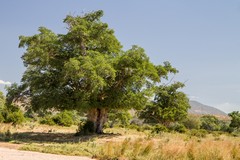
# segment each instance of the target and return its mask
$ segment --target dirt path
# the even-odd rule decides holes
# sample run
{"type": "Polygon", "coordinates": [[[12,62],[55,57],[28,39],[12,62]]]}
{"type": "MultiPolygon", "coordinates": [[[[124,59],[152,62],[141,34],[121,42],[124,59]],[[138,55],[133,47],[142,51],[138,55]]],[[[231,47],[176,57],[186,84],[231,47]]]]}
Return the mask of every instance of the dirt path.
{"type": "Polygon", "coordinates": [[[41,153],[36,152],[24,151],[17,150],[18,146],[18,145],[11,144],[5,143],[0,143],[0,160],[92,160],[92,159],[87,157],[71,156],[58,155],[41,153]]]}
{"type": "Polygon", "coordinates": [[[23,151],[13,149],[5,148],[0,148],[0,159],[3,160],[92,160],[92,159],[87,157],[69,156],[60,155],[48,154],[35,152],[23,151]]]}

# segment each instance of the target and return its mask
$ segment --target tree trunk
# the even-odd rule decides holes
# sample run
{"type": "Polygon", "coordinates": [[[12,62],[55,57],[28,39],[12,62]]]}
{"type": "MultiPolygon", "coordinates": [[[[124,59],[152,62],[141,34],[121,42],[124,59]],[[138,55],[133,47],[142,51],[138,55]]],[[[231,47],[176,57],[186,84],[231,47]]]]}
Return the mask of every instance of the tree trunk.
{"type": "Polygon", "coordinates": [[[104,133],[103,132],[103,128],[104,124],[107,120],[107,109],[103,108],[96,108],[89,110],[87,117],[87,121],[91,123],[92,125],[86,126],[90,128],[87,128],[89,132],[100,134],[104,133]]]}

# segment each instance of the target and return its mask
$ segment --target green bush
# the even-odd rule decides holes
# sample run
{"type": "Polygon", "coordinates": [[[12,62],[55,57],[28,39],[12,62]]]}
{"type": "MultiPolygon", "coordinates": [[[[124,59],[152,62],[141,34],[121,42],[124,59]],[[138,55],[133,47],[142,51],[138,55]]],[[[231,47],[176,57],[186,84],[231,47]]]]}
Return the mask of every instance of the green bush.
{"type": "Polygon", "coordinates": [[[140,126],[136,124],[130,124],[128,127],[128,128],[133,129],[139,130],[140,126]]]}
{"type": "Polygon", "coordinates": [[[205,115],[200,118],[201,122],[201,127],[199,128],[204,129],[210,131],[219,131],[221,127],[220,124],[220,122],[215,116],[211,115],[205,115]]]}
{"type": "Polygon", "coordinates": [[[68,111],[65,111],[61,112],[56,115],[52,118],[56,125],[57,124],[61,126],[65,126],[69,127],[74,124],[73,120],[72,116],[73,118],[73,116],[72,112],[68,111]]]}
{"type": "Polygon", "coordinates": [[[4,122],[5,120],[5,119],[1,113],[0,115],[0,123],[4,122]]]}
{"type": "Polygon", "coordinates": [[[158,124],[154,126],[152,130],[152,133],[158,133],[156,134],[163,132],[168,132],[168,128],[163,125],[159,124],[158,124]]]}
{"type": "Polygon", "coordinates": [[[13,125],[17,125],[23,123],[25,119],[23,114],[22,111],[19,110],[11,113],[8,113],[7,117],[5,121],[7,123],[12,123],[13,125]]]}
{"type": "Polygon", "coordinates": [[[189,135],[192,136],[199,137],[197,138],[202,138],[207,137],[205,136],[209,133],[205,130],[203,129],[195,130],[197,129],[193,129],[189,131],[189,135]]]}
{"type": "Polygon", "coordinates": [[[42,124],[51,125],[55,125],[55,123],[51,117],[49,116],[45,116],[47,117],[42,118],[39,123],[42,124]]]}
{"type": "Polygon", "coordinates": [[[183,125],[188,129],[199,129],[201,124],[201,123],[200,119],[196,116],[189,115],[183,122],[183,125]]]}
{"type": "Polygon", "coordinates": [[[143,130],[152,130],[153,128],[153,126],[146,124],[145,124],[142,126],[143,130]]]}
{"type": "Polygon", "coordinates": [[[175,124],[171,125],[169,129],[180,133],[185,133],[186,132],[186,128],[183,124],[177,123],[173,123],[175,124]]]}

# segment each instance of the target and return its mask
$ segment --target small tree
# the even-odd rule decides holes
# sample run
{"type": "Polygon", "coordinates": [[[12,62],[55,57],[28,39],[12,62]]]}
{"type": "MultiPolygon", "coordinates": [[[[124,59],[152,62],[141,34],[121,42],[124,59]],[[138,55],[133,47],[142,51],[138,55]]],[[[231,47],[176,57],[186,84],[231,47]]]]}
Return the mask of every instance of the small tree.
{"type": "Polygon", "coordinates": [[[216,131],[220,130],[221,126],[220,127],[220,122],[215,116],[211,115],[205,115],[200,118],[201,122],[201,124],[200,128],[203,129],[211,131],[216,131]]]}
{"type": "Polygon", "coordinates": [[[238,128],[236,129],[240,128],[240,115],[239,111],[234,111],[228,114],[231,118],[231,120],[230,127],[234,128],[238,128]]]}
{"type": "Polygon", "coordinates": [[[154,101],[149,105],[144,108],[140,113],[140,118],[142,118],[148,123],[160,123],[168,127],[171,122],[181,121],[185,119],[188,113],[188,109],[190,108],[189,101],[186,95],[182,92],[181,92],[177,90],[185,86],[184,85],[183,83],[178,82],[168,86],[162,85],[157,88],[155,95],[154,101]]]}
{"type": "Polygon", "coordinates": [[[199,129],[201,124],[200,118],[196,116],[192,115],[188,115],[188,116],[184,121],[183,119],[183,124],[186,128],[191,129],[199,129]]]}

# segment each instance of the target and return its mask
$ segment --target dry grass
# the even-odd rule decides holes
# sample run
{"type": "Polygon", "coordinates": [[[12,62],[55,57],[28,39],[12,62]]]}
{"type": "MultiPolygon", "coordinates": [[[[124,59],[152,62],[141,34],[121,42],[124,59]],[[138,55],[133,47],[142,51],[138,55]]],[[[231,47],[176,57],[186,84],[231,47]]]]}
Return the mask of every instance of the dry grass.
{"type": "Polygon", "coordinates": [[[58,154],[86,156],[92,157],[103,160],[236,160],[240,159],[240,138],[223,135],[213,136],[215,135],[209,135],[205,138],[201,138],[187,135],[188,134],[170,133],[163,133],[160,135],[153,135],[146,131],[144,132],[138,132],[135,130],[118,128],[106,129],[107,134],[101,135],[84,136],[76,137],[74,135],[77,127],[68,128],[68,127],[47,126],[34,124],[30,124],[16,128],[9,126],[5,126],[1,125],[0,127],[2,134],[10,130],[10,142],[15,143],[19,143],[22,145],[22,149],[27,150],[58,154]]]}
{"type": "Polygon", "coordinates": [[[209,136],[209,137],[200,140],[196,138],[191,139],[187,141],[181,138],[185,136],[177,136],[174,134],[171,139],[168,139],[169,134],[162,137],[154,138],[150,140],[143,139],[127,140],[120,142],[109,142],[104,144],[101,149],[98,153],[97,158],[104,160],[105,159],[127,159],[131,160],[135,159],[161,160],[225,160],[240,159],[240,140],[237,138],[222,136],[220,140],[214,140],[214,137],[209,136]]]}

